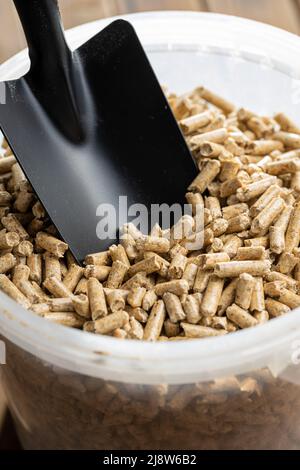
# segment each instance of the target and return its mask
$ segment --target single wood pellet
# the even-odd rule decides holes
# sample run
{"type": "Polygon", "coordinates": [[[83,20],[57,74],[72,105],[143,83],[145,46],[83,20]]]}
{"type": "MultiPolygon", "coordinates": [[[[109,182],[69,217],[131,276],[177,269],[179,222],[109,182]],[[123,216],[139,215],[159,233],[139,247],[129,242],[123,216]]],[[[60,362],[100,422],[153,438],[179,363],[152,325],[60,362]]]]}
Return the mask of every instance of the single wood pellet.
{"type": "Polygon", "coordinates": [[[0,289],[22,306],[47,320],[95,334],[111,335],[116,338],[152,341],[176,341],[219,336],[261,324],[286,314],[300,305],[300,127],[283,113],[276,114],[272,119],[244,109],[238,109],[228,101],[205,88],[201,87],[182,97],[170,94],[170,103],[200,171],[187,189],[186,199],[191,208],[190,215],[184,215],[175,226],[163,231],[157,223],[148,234],[144,234],[131,223],[124,226],[119,244],[111,246],[107,251],[87,254],[84,265],[80,267],[70,252],[66,243],[60,239],[44,208],[37,198],[6,142],[0,155],[0,289]]]}

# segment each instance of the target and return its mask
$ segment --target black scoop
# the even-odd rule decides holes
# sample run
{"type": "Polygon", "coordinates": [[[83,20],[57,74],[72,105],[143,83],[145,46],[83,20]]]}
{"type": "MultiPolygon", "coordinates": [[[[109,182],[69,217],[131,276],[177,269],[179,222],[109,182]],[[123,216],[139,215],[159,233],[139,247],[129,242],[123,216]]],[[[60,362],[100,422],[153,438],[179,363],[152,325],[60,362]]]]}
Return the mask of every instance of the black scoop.
{"type": "Polygon", "coordinates": [[[23,78],[5,83],[6,91],[6,103],[0,105],[0,126],[17,159],[60,234],[67,243],[77,259],[81,262],[86,254],[104,250],[116,240],[116,231],[119,227],[119,215],[126,223],[127,213],[118,214],[119,196],[127,196],[127,204],[142,203],[149,209],[151,204],[174,203],[183,203],[185,190],[196,174],[196,168],[184,139],[134,29],[128,22],[118,19],[75,51],[71,52],[66,43],[56,0],[14,0],[27,38],[32,68],[23,78]],[[107,207],[116,207],[116,218],[110,216],[111,239],[101,239],[99,222],[107,207]]]}

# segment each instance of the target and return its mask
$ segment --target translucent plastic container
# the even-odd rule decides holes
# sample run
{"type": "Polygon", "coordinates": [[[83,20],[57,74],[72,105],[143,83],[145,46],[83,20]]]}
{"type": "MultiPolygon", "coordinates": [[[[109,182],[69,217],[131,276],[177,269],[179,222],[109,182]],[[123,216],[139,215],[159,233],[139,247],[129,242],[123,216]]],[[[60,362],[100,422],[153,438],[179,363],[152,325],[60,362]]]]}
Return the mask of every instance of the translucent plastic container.
{"type": "MultiPolygon", "coordinates": [[[[7,346],[7,365],[0,368],[10,408],[14,416],[23,446],[27,449],[300,449],[300,311],[295,311],[285,317],[270,321],[266,325],[221,337],[187,342],[151,344],[96,336],[49,323],[25,310],[4,295],[0,293],[0,333],[7,346]]],[[[211,14],[166,12],[134,15],[127,17],[137,29],[161,82],[175,92],[184,92],[201,83],[237,103],[263,113],[285,111],[295,119],[300,118],[300,39],[286,32],[261,24],[237,18],[211,14]]],[[[23,51],[0,68],[0,80],[22,75],[28,66],[27,53],[23,51]]],[[[70,45],[77,46],[105,26],[111,19],[80,26],[68,33],[70,45]]]]}

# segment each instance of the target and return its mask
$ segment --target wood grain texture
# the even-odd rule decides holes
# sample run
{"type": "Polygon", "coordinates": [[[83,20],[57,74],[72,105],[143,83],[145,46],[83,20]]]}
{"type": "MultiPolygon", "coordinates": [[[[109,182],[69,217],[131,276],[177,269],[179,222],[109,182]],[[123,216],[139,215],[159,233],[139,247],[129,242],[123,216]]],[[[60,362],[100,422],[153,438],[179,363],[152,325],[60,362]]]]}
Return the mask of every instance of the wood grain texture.
{"type": "Polygon", "coordinates": [[[300,9],[298,8],[297,1],[291,0],[207,0],[207,4],[210,11],[240,16],[268,23],[278,27],[286,29],[294,33],[300,33],[300,9]]]}
{"type": "Polygon", "coordinates": [[[119,4],[120,3],[124,5],[128,12],[141,11],[167,10],[178,10],[207,11],[207,5],[206,0],[119,0],[119,4]]]}
{"type": "MultiPolygon", "coordinates": [[[[157,10],[185,10],[218,12],[241,16],[269,23],[286,29],[295,33],[300,33],[300,0],[60,0],[60,4],[65,27],[69,28],[85,22],[95,20],[99,18],[134,12],[157,10]]],[[[11,0],[0,0],[0,63],[25,46],[25,42],[21,27],[11,0]]]]}

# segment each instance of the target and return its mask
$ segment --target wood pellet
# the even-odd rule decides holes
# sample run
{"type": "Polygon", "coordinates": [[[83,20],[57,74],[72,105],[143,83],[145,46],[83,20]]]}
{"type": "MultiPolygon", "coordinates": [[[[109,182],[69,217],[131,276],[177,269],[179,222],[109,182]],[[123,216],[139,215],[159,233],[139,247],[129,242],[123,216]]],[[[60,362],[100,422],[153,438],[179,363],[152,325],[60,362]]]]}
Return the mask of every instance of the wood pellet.
{"type": "Polygon", "coordinates": [[[72,256],[66,243],[61,240],[42,205],[33,192],[7,143],[3,142],[0,163],[1,173],[8,175],[1,184],[0,197],[0,289],[24,307],[52,322],[98,334],[110,335],[116,338],[149,341],[173,341],[220,336],[246,328],[254,327],[286,314],[300,305],[300,129],[288,116],[279,112],[273,117],[259,116],[254,112],[238,108],[225,99],[202,87],[182,96],[168,95],[170,103],[198,167],[198,173],[187,189],[186,200],[191,207],[191,215],[184,215],[174,227],[164,231],[157,223],[147,235],[132,224],[127,224],[123,229],[119,245],[112,245],[107,251],[87,254],[83,266],[79,266],[72,256]],[[179,228],[183,236],[176,237],[179,228]],[[205,222],[199,230],[200,219],[205,222]]]}

